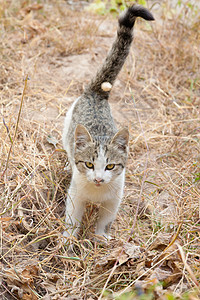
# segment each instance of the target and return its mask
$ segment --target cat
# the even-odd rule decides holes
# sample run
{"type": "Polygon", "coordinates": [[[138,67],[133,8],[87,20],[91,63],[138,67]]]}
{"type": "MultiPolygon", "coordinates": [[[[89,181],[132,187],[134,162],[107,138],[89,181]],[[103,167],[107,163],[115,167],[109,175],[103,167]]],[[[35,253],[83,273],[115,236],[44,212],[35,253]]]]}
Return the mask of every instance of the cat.
{"type": "Polygon", "coordinates": [[[63,146],[67,153],[72,170],[72,177],[66,201],[66,217],[65,219],[66,229],[63,234],[65,239],[72,235],[76,237],[80,226],[86,202],[100,203],[99,215],[96,226],[96,235],[102,237],[106,240],[110,238],[109,234],[109,230],[113,221],[115,220],[118,209],[123,196],[124,183],[125,179],[125,169],[128,153],[129,130],[126,127],[118,130],[113,119],[108,101],[110,90],[129,53],[130,46],[133,39],[133,29],[135,21],[138,16],[151,21],[155,19],[147,9],[139,5],[132,5],[119,17],[117,36],[102,66],[86,88],[82,95],[73,103],[66,115],[65,120],[63,134],[63,146]]]}

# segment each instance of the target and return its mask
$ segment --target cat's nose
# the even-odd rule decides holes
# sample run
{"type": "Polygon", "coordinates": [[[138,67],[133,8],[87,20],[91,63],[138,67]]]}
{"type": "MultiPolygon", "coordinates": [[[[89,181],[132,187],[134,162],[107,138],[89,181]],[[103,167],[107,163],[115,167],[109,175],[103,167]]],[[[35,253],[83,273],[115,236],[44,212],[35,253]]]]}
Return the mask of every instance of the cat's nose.
{"type": "Polygon", "coordinates": [[[103,183],[104,181],[104,179],[98,177],[94,179],[94,182],[100,184],[98,183],[103,183]]]}

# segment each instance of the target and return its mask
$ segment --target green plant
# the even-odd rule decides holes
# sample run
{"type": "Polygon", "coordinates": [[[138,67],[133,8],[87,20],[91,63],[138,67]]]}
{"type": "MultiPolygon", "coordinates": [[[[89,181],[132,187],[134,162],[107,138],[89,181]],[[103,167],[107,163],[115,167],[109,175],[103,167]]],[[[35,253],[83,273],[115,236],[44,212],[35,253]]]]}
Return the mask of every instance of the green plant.
{"type": "MultiPolygon", "coordinates": [[[[129,4],[129,2],[125,0],[104,0],[106,1],[100,0],[94,0],[86,9],[86,10],[99,14],[104,15],[108,13],[117,14],[121,11],[125,10],[125,9],[129,4]]],[[[147,5],[147,1],[145,0],[138,0],[134,2],[144,6],[146,6],[147,5]]]]}

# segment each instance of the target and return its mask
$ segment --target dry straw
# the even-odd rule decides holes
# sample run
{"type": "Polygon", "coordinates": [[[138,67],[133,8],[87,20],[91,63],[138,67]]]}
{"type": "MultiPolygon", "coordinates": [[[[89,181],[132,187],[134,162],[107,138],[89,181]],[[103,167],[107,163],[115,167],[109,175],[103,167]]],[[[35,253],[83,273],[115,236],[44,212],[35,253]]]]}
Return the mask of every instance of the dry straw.
{"type": "Polygon", "coordinates": [[[67,6],[66,1],[40,1],[40,5],[28,2],[0,0],[1,33],[0,38],[0,96],[1,113],[0,134],[0,170],[1,174],[0,185],[0,268],[0,295],[5,299],[99,299],[121,299],[123,292],[137,300],[137,293],[148,294],[152,292],[155,299],[165,299],[167,293],[173,293],[179,300],[187,290],[193,299],[199,299],[199,261],[200,215],[199,211],[200,155],[200,117],[199,113],[200,97],[199,71],[200,67],[199,36],[199,14],[196,8],[179,1],[180,5],[172,9],[170,1],[163,1],[161,5],[154,6],[154,13],[157,21],[151,26],[143,21],[136,23],[135,40],[129,58],[112,90],[110,102],[116,119],[120,126],[128,125],[131,133],[129,162],[127,166],[125,196],[111,233],[113,238],[106,246],[92,242],[97,209],[88,205],[80,240],[70,239],[76,246],[76,254],[70,255],[61,238],[64,225],[65,200],[71,173],[66,166],[66,156],[62,149],[61,134],[65,112],[74,99],[81,93],[109,49],[116,31],[116,20],[111,15],[99,16],[86,12],[78,5],[67,6]],[[25,74],[29,74],[28,86],[23,80],[25,74]]]}

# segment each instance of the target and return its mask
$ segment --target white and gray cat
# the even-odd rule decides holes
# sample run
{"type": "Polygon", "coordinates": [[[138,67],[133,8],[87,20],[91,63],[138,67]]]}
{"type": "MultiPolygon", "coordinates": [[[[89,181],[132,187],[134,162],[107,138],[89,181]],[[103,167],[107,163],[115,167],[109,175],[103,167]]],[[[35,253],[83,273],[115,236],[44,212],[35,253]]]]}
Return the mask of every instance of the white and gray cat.
{"type": "Polygon", "coordinates": [[[73,104],[66,115],[63,136],[63,144],[68,156],[69,161],[72,168],[72,177],[66,202],[66,229],[63,234],[66,238],[72,235],[77,236],[77,232],[80,226],[86,202],[100,203],[99,217],[97,221],[96,230],[96,234],[105,238],[109,238],[109,229],[116,216],[123,194],[125,175],[125,169],[128,153],[128,147],[129,133],[127,128],[118,130],[113,119],[108,101],[110,90],[109,88],[103,88],[106,82],[108,86],[112,86],[128,55],[131,43],[133,39],[133,29],[136,18],[141,17],[147,20],[154,20],[153,15],[144,7],[137,5],[133,5],[127,9],[119,19],[119,25],[116,39],[102,66],[83,93],[73,104]]]}

